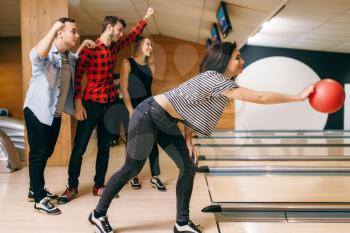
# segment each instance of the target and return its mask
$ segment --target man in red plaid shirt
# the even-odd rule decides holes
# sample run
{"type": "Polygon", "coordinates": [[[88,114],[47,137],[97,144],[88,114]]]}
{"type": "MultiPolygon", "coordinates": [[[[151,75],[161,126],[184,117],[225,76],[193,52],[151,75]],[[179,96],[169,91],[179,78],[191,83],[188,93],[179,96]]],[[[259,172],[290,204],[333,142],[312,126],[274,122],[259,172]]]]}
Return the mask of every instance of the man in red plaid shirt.
{"type": "Polygon", "coordinates": [[[109,143],[113,136],[106,128],[104,121],[104,116],[107,110],[116,101],[117,93],[113,81],[114,66],[116,61],[118,52],[132,43],[145,27],[149,18],[154,12],[153,8],[148,8],[144,18],[135,25],[131,30],[129,34],[123,37],[123,30],[126,25],[124,20],[115,16],[106,16],[102,24],[102,33],[96,42],[96,47],[92,49],[85,48],[81,53],[76,67],[74,87],[75,91],[75,116],[78,121],[73,149],[70,158],[68,174],[68,187],[58,199],[59,204],[67,203],[77,196],[78,192],[79,179],[83,156],[92,133],[97,124],[98,149],[96,161],[96,173],[94,179],[93,195],[100,196],[104,189],[104,181],[108,166],[109,156],[109,143]],[[82,86],[81,83],[85,73],[87,77],[87,83],[83,95],[81,95],[82,86]]]}

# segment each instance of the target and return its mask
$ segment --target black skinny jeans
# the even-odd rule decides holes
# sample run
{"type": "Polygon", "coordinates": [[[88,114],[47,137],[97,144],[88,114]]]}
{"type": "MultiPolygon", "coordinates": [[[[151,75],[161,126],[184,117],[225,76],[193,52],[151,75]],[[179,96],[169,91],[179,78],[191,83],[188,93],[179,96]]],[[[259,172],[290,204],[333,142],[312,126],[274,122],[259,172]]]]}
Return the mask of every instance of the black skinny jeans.
{"type": "Polygon", "coordinates": [[[87,119],[82,121],[78,121],[77,125],[76,134],[74,141],[74,146],[71,154],[68,173],[69,175],[68,181],[69,187],[78,187],[79,183],[78,179],[80,175],[83,156],[85,152],[92,133],[97,124],[97,129],[98,149],[95,168],[96,169],[96,173],[94,178],[95,186],[102,186],[104,183],[105,177],[108,167],[110,148],[110,142],[113,136],[111,132],[109,132],[105,126],[104,117],[105,113],[112,104],[108,103],[104,104],[91,101],[83,101],[83,104],[86,110],[87,114],[87,119]]]}
{"type": "MultiPolygon", "coordinates": [[[[116,132],[120,132],[122,124],[126,133],[126,139],[128,135],[128,129],[130,120],[129,117],[129,113],[127,109],[123,100],[117,100],[116,102],[118,111],[116,111],[117,117],[116,116],[117,122],[117,128],[116,132]]],[[[153,147],[150,153],[149,158],[150,168],[152,177],[153,176],[159,176],[160,174],[159,156],[159,152],[158,147],[156,142],[153,147]]],[[[137,106],[132,105],[135,109],[137,106]]],[[[127,144],[127,138],[126,140],[126,146],[127,144]]]]}
{"type": "Polygon", "coordinates": [[[55,117],[51,126],[41,123],[30,109],[26,107],[24,110],[25,123],[27,131],[28,141],[30,149],[29,154],[29,166],[30,188],[33,191],[34,195],[35,202],[40,202],[46,195],[44,188],[45,187],[44,172],[46,165],[47,161],[52,154],[54,150],[56,144],[60,129],[61,123],[61,117],[55,117]]]}
{"type": "Polygon", "coordinates": [[[130,121],[128,135],[127,156],[124,164],[119,171],[113,174],[104,191],[95,210],[100,213],[106,213],[109,207],[111,202],[115,196],[131,178],[135,176],[140,172],[146,161],[156,141],[167,153],[176,164],[179,170],[179,174],[176,187],[177,207],[177,215],[176,220],[184,222],[189,220],[189,205],[191,197],[194,179],[196,170],[196,166],[189,157],[189,152],[183,136],[177,125],[177,121],[173,118],[151,97],[142,102],[135,110],[130,121]]]}

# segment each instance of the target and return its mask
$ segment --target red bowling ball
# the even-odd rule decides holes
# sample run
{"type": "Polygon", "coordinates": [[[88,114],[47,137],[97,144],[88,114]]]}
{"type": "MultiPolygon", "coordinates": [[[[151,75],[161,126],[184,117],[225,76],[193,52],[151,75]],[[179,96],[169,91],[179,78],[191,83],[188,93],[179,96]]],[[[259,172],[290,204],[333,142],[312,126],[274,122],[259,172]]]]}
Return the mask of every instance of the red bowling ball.
{"type": "Polygon", "coordinates": [[[334,80],[330,79],[319,80],[315,85],[315,90],[309,97],[309,101],[312,107],[316,110],[323,113],[333,113],[337,111],[343,106],[345,98],[345,93],[343,88],[341,84],[334,80]]]}

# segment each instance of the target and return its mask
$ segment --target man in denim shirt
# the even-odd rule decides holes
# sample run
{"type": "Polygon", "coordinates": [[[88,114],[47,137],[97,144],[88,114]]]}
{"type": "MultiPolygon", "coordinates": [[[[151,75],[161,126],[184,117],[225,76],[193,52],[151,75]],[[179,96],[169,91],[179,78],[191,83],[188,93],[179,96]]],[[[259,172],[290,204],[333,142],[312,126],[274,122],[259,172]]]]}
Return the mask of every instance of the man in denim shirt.
{"type": "MultiPolygon", "coordinates": [[[[74,114],[73,101],[74,89],[73,82],[76,60],[75,55],[69,51],[78,43],[79,37],[77,26],[74,19],[68,18],[60,18],[54,24],[48,33],[30,52],[30,58],[32,65],[32,76],[26,96],[24,104],[24,115],[30,149],[29,156],[29,165],[30,187],[28,197],[29,201],[35,201],[34,210],[48,214],[59,214],[62,212],[49,200],[59,198],[45,189],[44,171],[48,158],[52,155],[59,133],[61,122],[61,114],[63,111],[72,115],[74,114]]],[[[85,46],[94,47],[93,41],[84,41],[79,49],[77,53],[85,46]]]]}

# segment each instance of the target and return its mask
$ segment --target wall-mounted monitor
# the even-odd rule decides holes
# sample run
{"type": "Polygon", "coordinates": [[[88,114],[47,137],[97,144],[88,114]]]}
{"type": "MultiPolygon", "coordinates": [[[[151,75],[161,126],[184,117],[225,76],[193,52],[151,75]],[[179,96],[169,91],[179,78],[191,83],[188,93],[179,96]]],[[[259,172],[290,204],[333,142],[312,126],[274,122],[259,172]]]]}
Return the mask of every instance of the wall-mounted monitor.
{"type": "Polygon", "coordinates": [[[221,32],[222,32],[223,38],[226,38],[228,34],[228,33],[232,31],[232,27],[229,16],[227,12],[226,4],[225,2],[221,2],[217,11],[216,15],[219,27],[221,32]]]}
{"type": "Polygon", "coordinates": [[[210,30],[212,40],[214,43],[221,42],[221,40],[217,24],[215,23],[214,23],[211,29],[211,32],[210,30]]]}
{"type": "Polygon", "coordinates": [[[211,46],[212,45],[212,41],[209,37],[206,41],[205,46],[205,48],[207,48],[211,46]]]}

